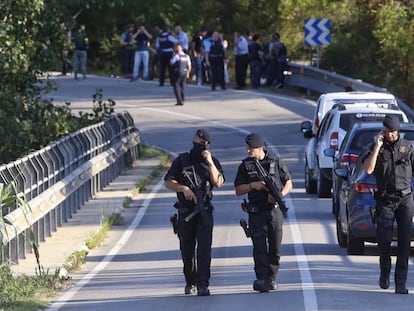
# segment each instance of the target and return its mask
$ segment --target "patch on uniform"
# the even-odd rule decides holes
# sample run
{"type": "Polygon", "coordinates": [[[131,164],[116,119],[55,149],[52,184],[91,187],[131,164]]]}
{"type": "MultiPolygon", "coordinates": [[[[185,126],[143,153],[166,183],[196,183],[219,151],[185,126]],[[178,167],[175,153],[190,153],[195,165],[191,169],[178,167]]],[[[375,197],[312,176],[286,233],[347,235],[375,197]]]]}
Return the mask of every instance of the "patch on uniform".
{"type": "Polygon", "coordinates": [[[403,154],[407,152],[407,147],[405,146],[400,146],[399,148],[399,152],[403,154]]]}

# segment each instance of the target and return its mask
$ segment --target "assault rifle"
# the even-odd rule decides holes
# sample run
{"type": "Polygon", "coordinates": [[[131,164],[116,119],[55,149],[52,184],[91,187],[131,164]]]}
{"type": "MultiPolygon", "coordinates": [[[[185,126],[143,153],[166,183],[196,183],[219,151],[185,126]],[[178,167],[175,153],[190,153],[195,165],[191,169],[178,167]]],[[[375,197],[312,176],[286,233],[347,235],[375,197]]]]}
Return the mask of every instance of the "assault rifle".
{"type": "Polygon", "coordinates": [[[276,183],[270,175],[263,167],[258,160],[259,159],[254,159],[254,163],[255,165],[260,179],[265,183],[266,187],[270,194],[275,200],[278,206],[282,212],[285,218],[287,215],[288,207],[286,206],[284,201],[280,193],[280,191],[276,183]]]}
{"type": "Polygon", "coordinates": [[[201,216],[202,221],[203,225],[207,226],[212,224],[209,216],[207,212],[208,207],[206,205],[204,199],[204,192],[202,188],[198,186],[194,188],[192,188],[192,190],[196,197],[197,203],[194,208],[194,211],[188,215],[185,219],[186,222],[189,222],[195,215],[200,214],[201,216]]]}

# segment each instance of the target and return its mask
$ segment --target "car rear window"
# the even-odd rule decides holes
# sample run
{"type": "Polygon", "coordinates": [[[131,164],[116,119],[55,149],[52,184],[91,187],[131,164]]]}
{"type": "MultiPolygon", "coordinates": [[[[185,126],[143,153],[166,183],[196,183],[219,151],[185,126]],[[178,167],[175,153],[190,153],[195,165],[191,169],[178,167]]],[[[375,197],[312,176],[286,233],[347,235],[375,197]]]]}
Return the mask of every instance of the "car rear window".
{"type": "MultiPolygon", "coordinates": [[[[352,150],[353,152],[357,151],[361,151],[365,146],[367,146],[374,141],[374,137],[377,135],[380,130],[378,129],[372,130],[360,131],[356,133],[354,137],[353,137],[348,150],[352,150]]],[[[410,141],[414,141],[414,131],[412,130],[407,130],[404,129],[400,130],[400,136],[410,141]]]]}
{"type": "Polygon", "coordinates": [[[380,131],[376,129],[374,130],[357,132],[354,138],[353,138],[349,147],[349,150],[360,151],[366,146],[367,146],[374,141],[374,138],[376,134],[380,131]]]}
{"type": "MultiPolygon", "coordinates": [[[[382,122],[384,117],[385,117],[385,113],[373,113],[371,112],[363,113],[357,112],[359,113],[345,113],[340,116],[340,125],[339,123],[340,128],[346,131],[350,130],[352,126],[356,123],[377,122],[382,122]]],[[[396,114],[399,118],[401,123],[402,121],[403,123],[403,118],[401,114],[396,114]]]]}

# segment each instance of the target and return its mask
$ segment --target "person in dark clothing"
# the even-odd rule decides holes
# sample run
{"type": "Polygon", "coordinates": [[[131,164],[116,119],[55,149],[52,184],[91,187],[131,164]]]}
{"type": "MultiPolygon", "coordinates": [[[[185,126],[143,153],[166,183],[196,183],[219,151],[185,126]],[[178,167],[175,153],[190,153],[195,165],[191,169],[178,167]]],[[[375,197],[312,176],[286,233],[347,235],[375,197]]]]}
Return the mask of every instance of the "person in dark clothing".
{"type": "Polygon", "coordinates": [[[208,65],[211,69],[211,89],[214,91],[216,88],[216,84],[220,84],[222,90],[226,89],[224,77],[224,64],[226,60],[226,51],[221,40],[220,40],[218,32],[214,32],[211,39],[210,44],[205,50],[206,54],[206,61],[208,65]]]}
{"type": "Polygon", "coordinates": [[[202,51],[203,46],[202,41],[203,43],[203,37],[207,31],[201,30],[192,38],[192,55],[196,80],[196,85],[201,87],[202,83],[202,62],[203,58],[202,51]]]}
{"type": "Polygon", "coordinates": [[[193,148],[188,152],[180,154],[173,162],[170,168],[164,178],[166,187],[171,190],[176,192],[178,201],[174,206],[178,209],[178,228],[177,232],[180,243],[180,249],[184,267],[183,268],[186,284],[184,290],[185,294],[191,294],[195,292],[195,285],[197,289],[198,296],[206,296],[210,295],[209,287],[211,256],[211,250],[213,226],[213,207],[211,203],[213,187],[221,187],[224,182],[224,177],[222,168],[220,162],[213,156],[209,150],[211,139],[209,133],[204,129],[198,129],[193,138],[193,148]]]}
{"type": "Polygon", "coordinates": [[[171,59],[170,64],[173,68],[174,72],[173,79],[173,87],[177,102],[176,105],[184,105],[185,95],[185,91],[187,80],[189,77],[191,70],[191,61],[189,56],[184,53],[181,43],[177,43],[175,50],[175,53],[171,59]]]}
{"type": "Polygon", "coordinates": [[[79,70],[79,66],[81,68],[83,79],[86,79],[86,74],[87,54],[87,50],[89,46],[89,41],[88,37],[86,33],[86,28],[84,25],[80,25],[76,33],[75,34],[73,39],[75,47],[75,51],[74,56],[75,58],[73,70],[74,74],[74,78],[77,80],[78,79],[78,75],[77,74],[79,70]]]}
{"type": "Polygon", "coordinates": [[[376,203],[376,235],[379,252],[380,271],[379,284],[380,288],[385,289],[389,288],[390,283],[389,279],[391,268],[391,261],[390,250],[393,232],[393,223],[397,221],[398,235],[398,243],[397,258],[394,277],[396,294],[409,294],[406,286],[412,229],[412,221],[414,206],[411,185],[414,169],[414,146],[399,135],[400,121],[396,115],[385,115],[383,122],[383,130],[375,136],[375,141],[361,155],[366,173],[374,175],[377,182],[376,203]]]}
{"type": "Polygon", "coordinates": [[[258,41],[260,37],[260,35],[258,34],[254,34],[251,42],[248,47],[249,51],[250,76],[251,84],[254,89],[258,89],[261,85],[260,79],[262,73],[261,73],[263,62],[263,52],[261,46],[258,41]]]}
{"type": "Polygon", "coordinates": [[[132,74],[135,52],[135,46],[133,36],[134,29],[134,25],[132,24],[128,24],[125,28],[124,32],[120,35],[120,44],[122,48],[122,62],[121,69],[122,73],[128,77],[132,74]]]}
{"type": "Polygon", "coordinates": [[[171,78],[173,75],[172,69],[169,65],[172,55],[174,51],[174,46],[178,43],[178,39],[173,36],[168,30],[168,28],[164,28],[157,37],[156,42],[156,49],[159,53],[160,70],[159,79],[159,85],[164,86],[165,77],[165,73],[168,67],[169,78],[172,83],[171,78]]]}
{"type": "Polygon", "coordinates": [[[276,33],[273,36],[272,41],[269,46],[269,56],[270,60],[268,68],[268,73],[266,85],[269,86],[273,86],[273,85],[277,88],[283,88],[285,80],[284,72],[287,68],[287,50],[285,45],[280,40],[280,34],[276,33]]]}
{"type": "Polygon", "coordinates": [[[280,253],[283,231],[283,214],[279,207],[275,202],[275,198],[271,196],[265,186],[264,182],[260,180],[254,161],[258,160],[265,170],[268,171],[274,181],[279,185],[280,193],[282,197],[286,196],[291,190],[293,186],[291,175],[288,169],[278,156],[270,154],[264,147],[265,143],[261,135],[253,133],[247,136],[245,140],[248,155],[239,166],[234,183],[236,195],[239,196],[247,194],[248,198],[247,210],[249,217],[248,223],[251,234],[253,246],[254,269],[256,274],[256,279],[253,284],[253,289],[260,292],[267,292],[271,290],[277,289],[276,276],[279,270],[280,262],[280,253]]]}
{"type": "Polygon", "coordinates": [[[248,57],[248,41],[244,35],[240,35],[236,32],[234,35],[234,44],[235,66],[235,70],[236,82],[237,86],[236,89],[244,89],[246,86],[246,80],[247,70],[249,62],[248,57]]]}

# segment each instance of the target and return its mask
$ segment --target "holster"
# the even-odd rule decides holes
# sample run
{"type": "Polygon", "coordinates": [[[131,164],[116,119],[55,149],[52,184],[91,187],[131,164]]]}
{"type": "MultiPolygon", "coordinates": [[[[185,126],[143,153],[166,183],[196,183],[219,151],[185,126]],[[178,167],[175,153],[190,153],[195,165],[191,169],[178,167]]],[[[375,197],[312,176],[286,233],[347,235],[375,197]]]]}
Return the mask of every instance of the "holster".
{"type": "Polygon", "coordinates": [[[258,213],[260,210],[258,205],[247,202],[245,198],[241,204],[241,207],[244,212],[249,213],[258,213]]]}

